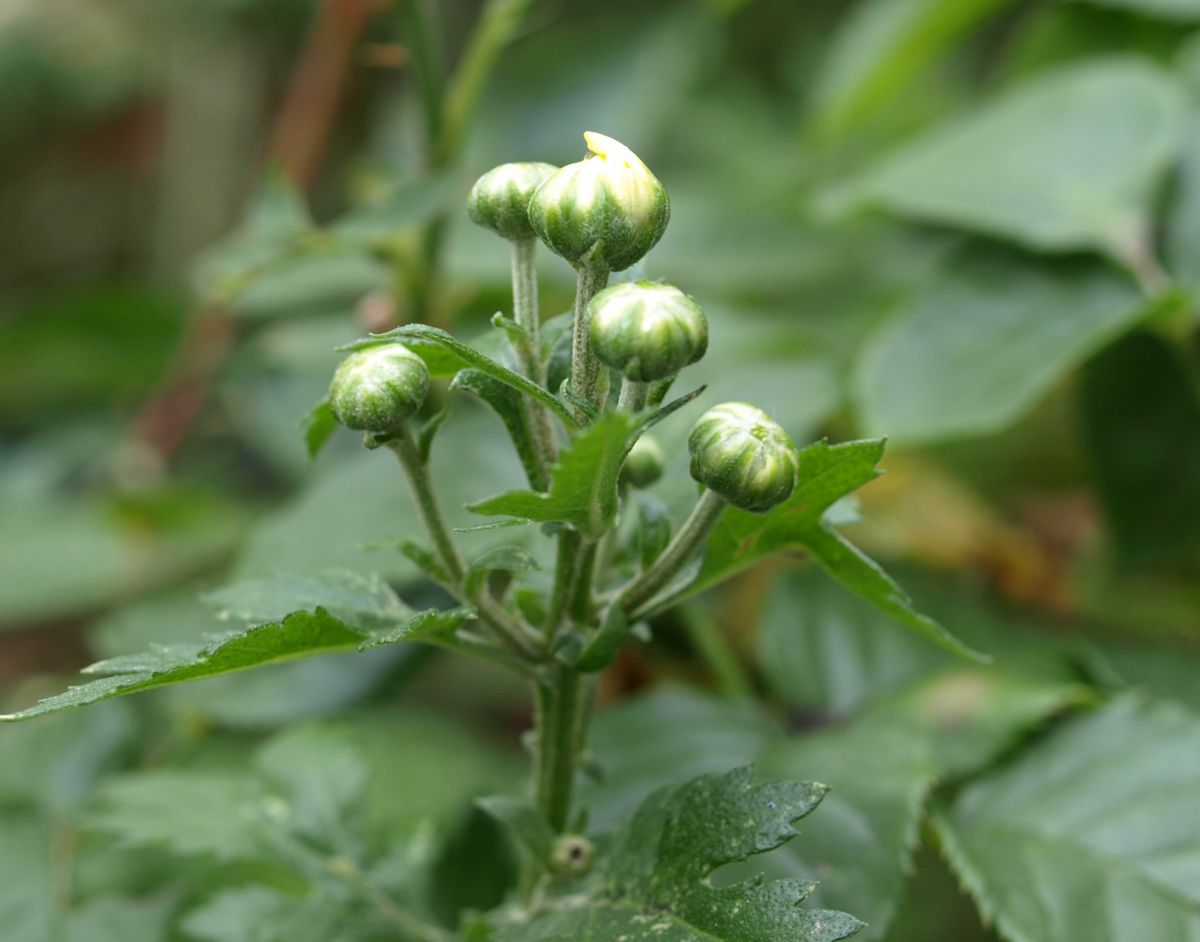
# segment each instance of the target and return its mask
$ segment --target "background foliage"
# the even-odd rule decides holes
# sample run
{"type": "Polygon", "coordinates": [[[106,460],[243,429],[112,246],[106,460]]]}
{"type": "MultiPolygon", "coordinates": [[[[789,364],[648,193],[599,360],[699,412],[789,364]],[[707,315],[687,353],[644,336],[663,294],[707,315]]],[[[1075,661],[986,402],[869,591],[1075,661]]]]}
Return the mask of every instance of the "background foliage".
{"type": "MultiPolygon", "coordinates": [[[[418,320],[482,335],[506,300],[508,259],[484,231],[469,226],[461,202],[474,177],[506,159],[578,159],[581,131],[593,127],[629,143],[670,187],[674,222],[643,272],[696,294],[709,315],[714,342],[694,381],[709,386],[705,400],[751,399],[767,407],[799,443],[887,435],[886,472],[852,508],[854,538],[900,573],[921,607],[973,647],[993,654],[991,666],[972,665],[900,629],[800,558],[753,569],[654,623],[652,634],[605,675],[587,791],[596,830],[615,828],[660,786],[756,763],[756,777],[823,781],[832,787],[800,838],[715,874],[722,887],[744,872],[819,881],[809,904],[847,911],[870,923],[859,939],[1171,940],[1200,935],[1200,4],[1193,0],[787,0],[492,4],[488,27],[512,38],[496,63],[476,62],[470,44],[481,6],[467,0],[437,4],[441,35],[432,47],[450,63],[476,62],[481,97],[459,84],[444,127],[425,127],[413,77],[431,67],[414,43],[413,5],[362,0],[12,3],[0,14],[0,702],[22,708],[62,684],[84,662],[145,651],[152,643],[193,647],[223,629],[199,595],[285,573],[385,579],[406,601],[439,603],[395,538],[415,529],[397,471],[342,433],[311,461],[298,424],[325,391],[335,348],[367,331],[418,320]]],[[[403,914],[471,927],[515,878],[514,850],[475,797],[517,790],[526,693],[504,674],[419,645],[331,655],[148,694],[0,730],[0,924],[10,942],[413,938],[403,914]]],[[[523,485],[502,426],[468,397],[457,395],[432,459],[456,526],[478,522],[462,506],[523,485]]],[[[332,612],[330,648],[355,648],[373,627],[371,611],[332,612]]],[[[652,491],[677,514],[695,494],[682,459],[652,491]]],[[[570,305],[570,272],[543,257],[543,311],[570,305]]],[[[280,618],[263,596],[216,596],[216,606],[242,619],[280,618]]],[[[519,529],[469,534],[474,552],[521,538],[519,529]]],[[[671,455],[681,453],[686,419],[656,430],[671,455]]],[[[400,603],[385,583],[373,583],[383,609],[400,603]]]]}

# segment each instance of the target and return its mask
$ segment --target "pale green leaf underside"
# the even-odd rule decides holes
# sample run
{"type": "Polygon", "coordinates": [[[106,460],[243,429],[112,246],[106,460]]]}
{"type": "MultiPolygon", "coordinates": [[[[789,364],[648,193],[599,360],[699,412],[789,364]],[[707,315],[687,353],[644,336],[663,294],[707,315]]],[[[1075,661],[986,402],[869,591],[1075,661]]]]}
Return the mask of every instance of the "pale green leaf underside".
{"type": "Polygon", "coordinates": [[[833,578],[909,628],[950,651],[975,659],[982,658],[935,621],[917,611],[906,593],[884,570],[839,534],[824,516],[833,503],[880,475],[876,466],[883,453],[883,440],[863,440],[832,445],[818,441],[800,450],[798,484],[790,499],[767,514],[753,514],[732,507],[726,511],[710,537],[698,575],[686,587],[654,603],[654,610],[663,610],[681,599],[710,587],[762,559],[774,553],[807,551],[833,578]]]}
{"type": "Polygon", "coordinates": [[[1093,61],[1066,67],[1020,86],[957,121],[938,128],[889,157],[852,188],[852,196],[905,215],[994,235],[1040,250],[1099,249],[1109,251],[1127,245],[1147,219],[1149,202],[1159,179],[1181,150],[1186,104],[1181,90],[1169,75],[1148,61],[1129,58],[1093,61]]]}
{"type": "Polygon", "coordinates": [[[590,898],[563,898],[525,924],[502,926],[496,936],[502,942],[525,942],[568,938],[594,942],[613,942],[657,939],[672,942],[833,942],[853,935],[863,924],[845,913],[804,909],[799,904],[812,892],[813,884],[797,880],[747,881],[720,888],[713,888],[708,878],[719,867],[778,847],[796,834],[791,823],[812,811],[828,789],[813,783],[786,782],[754,785],[749,767],[722,774],[705,775],[679,786],[669,786],[651,794],[617,837],[610,854],[603,862],[590,898]]]}
{"type": "Polygon", "coordinates": [[[473,615],[468,609],[411,611],[380,580],[346,572],[331,572],[319,577],[247,580],[212,596],[226,617],[250,623],[196,644],[167,645],[141,654],[108,659],[88,667],[84,673],[103,676],[13,714],[0,715],[0,721],[22,720],[141,691],[322,654],[358,650],[408,640],[428,639],[454,631],[473,615]]]}
{"type": "Polygon", "coordinates": [[[1146,703],[1131,696],[1068,724],[1005,767],[970,785],[937,823],[953,867],[984,913],[1011,942],[1129,942],[1133,940],[1200,941],[1200,749],[1200,718],[1173,705],[1146,703]]]}
{"type": "Polygon", "coordinates": [[[913,442],[998,431],[1020,418],[1066,373],[1146,313],[1146,305],[1130,280],[1099,263],[1052,267],[1027,260],[990,254],[960,257],[934,286],[918,295],[890,317],[864,344],[854,370],[853,390],[864,429],[913,442]]]}

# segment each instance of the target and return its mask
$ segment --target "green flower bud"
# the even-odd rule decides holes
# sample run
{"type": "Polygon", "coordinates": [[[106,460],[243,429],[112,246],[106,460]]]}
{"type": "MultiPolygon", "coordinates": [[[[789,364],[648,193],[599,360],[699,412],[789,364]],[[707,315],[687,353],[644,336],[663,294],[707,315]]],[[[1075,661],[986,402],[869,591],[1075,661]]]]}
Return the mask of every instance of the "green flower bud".
{"type": "Polygon", "coordinates": [[[690,472],[693,478],[736,507],[753,512],[765,512],[788,498],[794,489],[798,470],[797,451],[785,432],[760,409],[745,403],[725,403],[711,409],[701,416],[690,433],[688,445],[691,456],[690,472]]]}
{"type": "Polygon", "coordinates": [[[614,285],[597,293],[588,307],[590,349],[600,361],[634,382],[652,382],[674,375],[686,366],[698,361],[706,352],[708,340],[708,322],[695,300],[677,288],[668,284],[641,281],[614,285]]]}
{"type": "Polygon", "coordinates": [[[592,267],[615,271],[626,269],[644,256],[661,238],[671,213],[666,190],[633,152],[617,141],[592,131],[583,134],[591,154],[581,161],[558,170],[537,189],[529,205],[529,217],[535,231],[551,249],[577,267],[592,267]]]}
{"type": "Polygon", "coordinates": [[[665,465],[665,456],[661,446],[656,439],[648,435],[642,435],[635,444],[626,458],[620,473],[620,480],[636,488],[647,488],[661,478],[665,465]]]}
{"type": "Polygon", "coordinates": [[[493,230],[506,239],[515,240],[532,238],[535,234],[529,219],[529,206],[532,195],[541,184],[559,169],[548,163],[528,162],[502,164],[487,172],[476,181],[468,196],[467,209],[470,219],[480,225],[493,230]]]}
{"type": "Polygon", "coordinates": [[[329,396],[334,414],[341,423],[349,428],[369,432],[384,433],[396,430],[419,409],[428,392],[429,372],[422,358],[400,344],[386,344],[367,348],[350,354],[337,368],[330,387],[329,396]]]}

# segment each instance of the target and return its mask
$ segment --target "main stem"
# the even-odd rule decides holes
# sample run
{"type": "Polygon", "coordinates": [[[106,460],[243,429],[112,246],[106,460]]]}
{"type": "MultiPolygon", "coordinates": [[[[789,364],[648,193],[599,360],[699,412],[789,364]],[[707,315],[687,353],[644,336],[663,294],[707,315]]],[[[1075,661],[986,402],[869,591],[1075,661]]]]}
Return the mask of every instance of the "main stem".
{"type": "Polygon", "coordinates": [[[561,833],[571,826],[575,776],[583,748],[590,685],[584,675],[561,665],[536,685],[537,750],[535,776],[536,803],[554,833],[561,833]]]}
{"type": "Polygon", "coordinates": [[[616,602],[630,615],[636,614],[641,607],[655,596],[703,547],[710,533],[728,505],[725,500],[710,490],[705,490],[682,526],[661,554],[647,570],[630,582],[620,594],[616,602]]]}
{"type": "MultiPolygon", "coordinates": [[[[536,803],[553,831],[560,834],[571,825],[574,783],[583,746],[590,694],[585,676],[563,665],[548,672],[535,686],[537,745],[534,782],[536,803]]],[[[544,630],[546,651],[552,651],[561,627],[568,615],[585,620],[591,606],[591,576],[597,544],[573,529],[564,528],[559,537],[554,585],[544,630]]],[[[589,302],[608,280],[608,270],[596,268],[579,268],[574,308],[571,389],[578,398],[598,406],[599,364],[589,350],[587,312],[589,302]]]]}

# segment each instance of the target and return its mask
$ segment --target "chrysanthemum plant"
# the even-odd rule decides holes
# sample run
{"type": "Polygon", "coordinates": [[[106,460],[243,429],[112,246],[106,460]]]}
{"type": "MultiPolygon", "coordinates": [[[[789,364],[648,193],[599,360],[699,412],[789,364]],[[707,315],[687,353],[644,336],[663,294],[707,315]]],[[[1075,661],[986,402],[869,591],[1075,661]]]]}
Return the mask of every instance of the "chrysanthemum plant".
{"type": "MultiPolygon", "coordinates": [[[[509,242],[512,266],[512,316],[495,315],[509,353],[492,357],[431,326],[413,323],[353,344],[309,424],[309,446],[317,450],[338,423],[362,433],[366,448],[390,450],[398,459],[425,533],[401,540],[401,551],[454,601],[453,607],[413,611],[382,581],[339,573],[237,585],[217,595],[223,609],[246,625],[191,648],[170,648],[92,666],[99,678],[3,719],[22,719],[146,689],[316,654],[419,641],[496,661],[527,678],[533,695],[532,774],[528,794],[486,800],[483,805],[508,828],[525,864],[509,903],[470,926],[469,937],[503,940],[834,940],[852,936],[862,925],[852,915],[803,907],[814,886],[797,880],[743,882],[717,888],[708,879],[715,868],[776,847],[794,836],[793,823],[816,807],[827,789],[815,783],[757,781],[748,767],[677,783],[652,794],[618,834],[592,835],[578,797],[597,678],[631,637],[644,636],[655,616],[773,553],[804,552],[849,588],[938,644],[971,655],[938,625],[915,611],[894,581],[836,531],[830,507],[876,476],[882,442],[814,443],[799,449],[763,409],[741,401],[712,405],[695,420],[686,447],[698,494],[690,513],[676,525],[643,493],[674,459],[647,432],[664,419],[694,404],[702,388],[671,398],[675,382],[710,348],[709,326],[700,302],[672,284],[608,280],[641,260],[663,235],[671,213],[666,189],[630,148],[589,131],[585,159],[560,169],[543,163],[507,163],[484,174],[469,192],[469,218],[509,242]],[[500,414],[530,487],[481,500],[469,508],[500,526],[537,527],[554,552],[530,552],[525,541],[470,555],[468,535],[449,529],[428,463],[445,412],[426,416],[430,384],[449,377],[451,389],[477,395],[500,414]],[[539,241],[574,266],[578,288],[568,329],[551,338],[539,319],[535,255],[539,241]],[[554,559],[549,579],[526,579],[544,559],[554,559]],[[559,381],[553,364],[569,362],[569,373],[559,381]]],[[[459,461],[491,461],[486,454],[463,454],[459,461]]]]}

